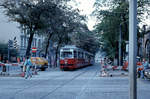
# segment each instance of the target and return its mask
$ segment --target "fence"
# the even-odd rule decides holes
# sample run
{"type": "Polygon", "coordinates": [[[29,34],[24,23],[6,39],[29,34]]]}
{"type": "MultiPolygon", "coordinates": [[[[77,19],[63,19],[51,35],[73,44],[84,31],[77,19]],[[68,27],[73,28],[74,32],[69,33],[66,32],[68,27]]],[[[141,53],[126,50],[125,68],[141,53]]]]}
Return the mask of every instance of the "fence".
{"type": "MultiPolygon", "coordinates": [[[[4,64],[0,63],[0,76],[19,76],[24,77],[25,73],[23,71],[23,64],[15,63],[8,64],[4,64]]],[[[37,70],[35,64],[34,63],[32,67],[31,71],[32,69],[32,74],[35,75],[37,75],[37,70]]]]}
{"type": "Polygon", "coordinates": [[[13,64],[0,64],[0,75],[3,76],[9,76],[7,75],[11,76],[15,75],[15,76],[19,75],[18,76],[22,73],[22,69],[23,65],[21,64],[15,63],[11,63],[13,64]]]}

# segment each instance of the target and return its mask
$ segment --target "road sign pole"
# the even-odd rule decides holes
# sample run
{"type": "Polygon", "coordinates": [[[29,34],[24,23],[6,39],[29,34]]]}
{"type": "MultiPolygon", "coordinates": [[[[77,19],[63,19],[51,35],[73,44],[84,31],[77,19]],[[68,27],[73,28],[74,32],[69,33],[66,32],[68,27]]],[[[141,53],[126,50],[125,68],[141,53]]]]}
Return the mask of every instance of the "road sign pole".
{"type": "Polygon", "coordinates": [[[10,60],[10,48],[12,44],[11,40],[9,40],[8,43],[8,63],[10,60]]]}
{"type": "Polygon", "coordinates": [[[129,99],[137,99],[137,88],[136,73],[136,62],[137,46],[137,0],[129,0],[129,82],[130,86],[129,95],[129,99]]]}
{"type": "Polygon", "coordinates": [[[9,60],[10,56],[10,45],[8,45],[8,63],[10,59],[9,60]]]}

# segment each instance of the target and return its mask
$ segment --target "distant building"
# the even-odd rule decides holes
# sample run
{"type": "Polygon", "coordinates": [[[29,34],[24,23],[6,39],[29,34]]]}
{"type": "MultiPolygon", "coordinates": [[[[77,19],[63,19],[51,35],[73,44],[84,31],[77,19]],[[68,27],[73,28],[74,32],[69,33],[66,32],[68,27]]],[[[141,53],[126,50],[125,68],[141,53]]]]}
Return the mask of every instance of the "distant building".
{"type": "Polygon", "coordinates": [[[148,58],[150,61],[150,27],[148,28],[147,28],[145,32],[147,33],[144,35],[143,47],[144,53],[143,52],[144,57],[148,58]]]}
{"type": "Polygon", "coordinates": [[[102,52],[98,51],[95,56],[95,63],[100,63],[103,59],[104,61],[105,54],[106,53],[102,52]]]}
{"type": "Polygon", "coordinates": [[[148,28],[145,27],[143,34],[144,32],[144,36],[138,39],[138,46],[137,53],[138,51],[137,56],[138,56],[142,58],[148,58],[150,62],[150,27],[148,28]]]}
{"type": "MultiPolygon", "coordinates": [[[[33,38],[33,39],[31,47],[31,55],[34,56],[42,56],[43,47],[44,37],[42,36],[38,36],[40,35],[35,34],[33,38]],[[32,49],[33,47],[37,48],[37,52],[36,53],[32,53],[32,49]]],[[[19,52],[19,54],[20,57],[25,57],[26,50],[28,45],[29,35],[27,35],[22,32],[20,36],[19,52]]]]}

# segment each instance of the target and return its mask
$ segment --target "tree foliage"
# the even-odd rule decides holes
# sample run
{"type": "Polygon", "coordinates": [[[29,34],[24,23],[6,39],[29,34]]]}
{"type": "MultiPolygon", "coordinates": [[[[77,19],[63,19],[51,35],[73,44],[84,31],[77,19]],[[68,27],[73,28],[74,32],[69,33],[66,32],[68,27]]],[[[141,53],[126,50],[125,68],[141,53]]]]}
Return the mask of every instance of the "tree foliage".
{"type": "MultiPolygon", "coordinates": [[[[100,20],[100,23],[95,26],[95,30],[98,34],[99,33],[100,38],[100,42],[101,50],[106,52],[107,56],[113,58],[117,57],[118,55],[118,44],[120,29],[119,31],[120,27],[121,26],[123,41],[122,43],[128,40],[128,4],[124,1],[111,0],[107,3],[113,4],[113,5],[105,10],[100,10],[96,9],[94,13],[94,15],[97,15],[99,20],[100,20]],[[115,3],[113,2],[115,1],[115,3]]],[[[96,8],[98,6],[102,3],[100,1],[95,3],[96,8]]],[[[107,0],[106,1],[102,1],[106,3],[107,0]]],[[[125,49],[123,45],[124,51],[125,49]]],[[[104,4],[103,6],[105,6],[104,4]]]]}
{"type": "Polygon", "coordinates": [[[78,47],[83,49],[94,54],[96,53],[99,47],[98,38],[96,38],[96,33],[94,31],[90,31],[87,26],[86,24],[80,24],[79,28],[72,34],[71,40],[72,44],[78,46],[78,47]]]}
{"type": "Polygon", "coordinates": [[[66,2],[70,0],[6,0],[2,2],[1,6],[4,8],[5,12],[6,15],[9,16],[10,20],[13,21],[18,22],[20,24],[21,28],[27,30],[30,36],[29,38],[28,45],[26,52],[26,55],[29,55],[30,53],[31,45],[34,34],[39,33],[37,31],[48,28],[53,26],[56,21],[55,17],[57,18],[57,22],[61,24],[58,19],[57,16],[60,15],[59,18],[60,20],[63,16],[62,15],[64,11],[65,13],[66,7],[66,2]]]}
{"type": "MultiPolygon", "coordinates": [[[[129,5],[127,1],[128,0],[96,0],[95,6],[95,10],[93,13],[97,18],[99,22],[95,27],[95,31],[100,34],[101,35],[99,35],[101,39],[100,38],[101,49],[107,53],[108,57],[118,57],[119,47],[118,49],[119,32],[120,26],[121,24],[122,37],[123,41],[122,42],[122,49],[124,54],[125,52],[125,41],[129,41],[128,40],[129,31],[128,33],[129,15],[129,5]]],[[[149,3],[148,4],[147,0],[138,0],[138,24],[140,24],[141,23],[143,19],[140,19],[143,17],[144,13],[149,11],[148,7],[149,3]]],[[[139,33],[138,31],[138,36],[140,36],[139,33]]]]}

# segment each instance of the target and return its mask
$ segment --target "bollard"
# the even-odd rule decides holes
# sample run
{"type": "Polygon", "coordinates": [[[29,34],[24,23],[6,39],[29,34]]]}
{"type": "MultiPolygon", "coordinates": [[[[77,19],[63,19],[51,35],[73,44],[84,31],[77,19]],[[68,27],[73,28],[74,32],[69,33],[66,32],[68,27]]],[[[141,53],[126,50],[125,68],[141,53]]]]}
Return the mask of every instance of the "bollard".
{"type": "Polygon", "coordinates": [[[2,66],[2,71],[1,75],[5,75],[8,76],[9,74],[7,69],[7,65],[6,64],[2,66]]]}
{"type": "Polygon", "coordinates": [[[37,73],[37,69],[36,66],[37,68],[36,64],[34,64],[33,69],[33,73],[31,74],[35,75],[39,74],[37,73]]]}
{"type": "Polygon", "coordinates": [[[21,77],[25,77],[26,66],[23,65],[21,76],[21,77]]]}
{"type": "Polygon", "coordinates": [[[20,76],[23,77],[25,77],[25,72],[22,72],[20,76]]]}
{"type": "Polygon", "coordinates": [[[2,72],[6,72],[6,67],[5,64],[2,68],[2,72]]]}

